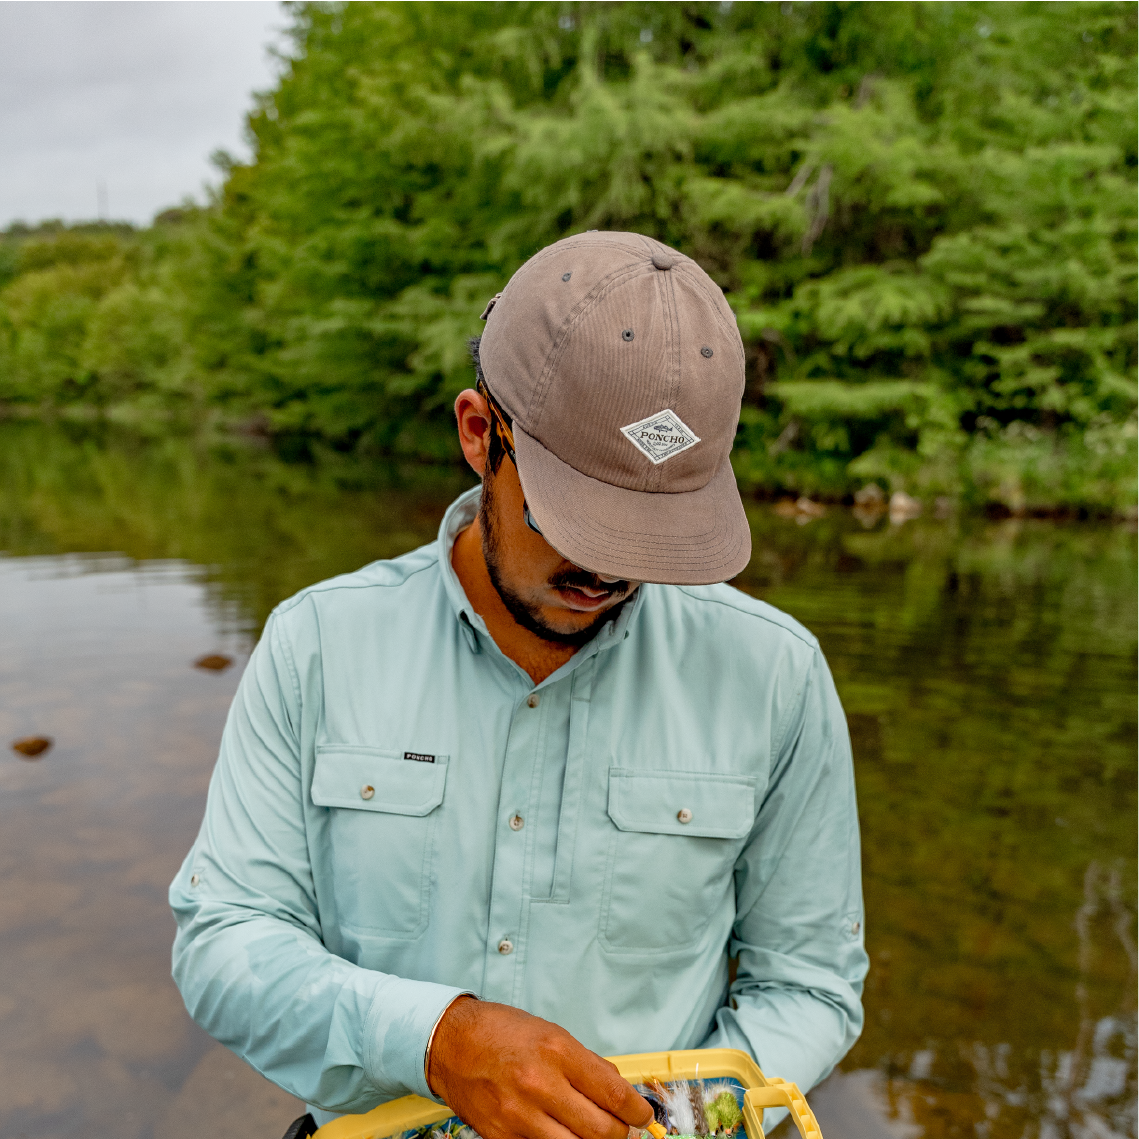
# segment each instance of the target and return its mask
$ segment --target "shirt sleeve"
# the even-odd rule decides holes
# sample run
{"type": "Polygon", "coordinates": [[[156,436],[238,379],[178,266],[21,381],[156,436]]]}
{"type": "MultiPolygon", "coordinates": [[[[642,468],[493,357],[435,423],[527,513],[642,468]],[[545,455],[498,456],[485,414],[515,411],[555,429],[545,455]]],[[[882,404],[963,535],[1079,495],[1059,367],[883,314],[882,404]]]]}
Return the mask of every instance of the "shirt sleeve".
{"type": "MultiPolygon", "coordinates": [[[[751,836],[735,867],[737,910],[730,953],[738,958],[738,975],[730,987],[728,1004],[718,1011],[713,1030],[701,1046],[738,1048],[750,1053],[767,1074],[795,1082],[804,1093],[826,1077],[857,1040],[863,1023],[861,992],[869,961],[865,952],[859,832],[851,749],[844,714],[826,662],[817,647],[776,743],[771,778],[751,836]]],[[[787,1112],[768,1109],[764,1127],[774,1126],[787,1112]]]]}
{"type": "Polygon", "coordinates": [[[390,1098],[411,1093],[432,1097],[423,1072],[425,1052],[434,1024],[462,989],[402,978],[359,967],[329,952],[324,946],[307,843],[298,733],[302,700],[291,655],[277,619],[272,618],[244,674],[228,718],[199,836],[169,890],[178,929],[173,949],[173,974],[192,1019],[270,1080],[310,1104],[334,1112],[363,1112],[390,1098]]]}

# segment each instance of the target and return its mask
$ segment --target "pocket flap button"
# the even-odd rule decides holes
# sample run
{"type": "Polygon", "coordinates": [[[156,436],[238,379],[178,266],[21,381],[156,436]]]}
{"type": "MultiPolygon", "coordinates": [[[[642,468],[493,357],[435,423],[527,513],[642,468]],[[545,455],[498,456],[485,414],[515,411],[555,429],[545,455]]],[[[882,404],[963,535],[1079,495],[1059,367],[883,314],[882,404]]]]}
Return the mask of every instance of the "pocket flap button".
{"type": "Polygon", "coordinates": [[[683,824],[689,823],[693,817],[692,811],[687,808],[683,808],[678,811],[677,816],[678,821],[683,824]]]}
{"type": "Polygon", "coordinates": [[[363,800],[371,800],[375,794],[375,790],[373,786],[369,784],[364,784],[360,790],[360,795],[363,800]]]}

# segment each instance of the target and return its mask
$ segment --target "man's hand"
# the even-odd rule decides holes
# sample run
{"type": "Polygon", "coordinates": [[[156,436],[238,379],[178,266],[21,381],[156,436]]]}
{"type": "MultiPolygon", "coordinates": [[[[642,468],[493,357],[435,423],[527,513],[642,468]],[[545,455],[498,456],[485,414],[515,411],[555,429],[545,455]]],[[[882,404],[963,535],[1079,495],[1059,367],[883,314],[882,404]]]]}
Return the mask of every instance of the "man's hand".
{"type": "Polygon", "coordinates": [[[629,1126],[644,1127],[653,1120],[652,1108],[619,1073],[615,1066],[584,1047],[562,1028],[516,1008],[466,997],[454,1002],[439,1023],[430,1052],[428,1082],[433,1092],[485,1139],[627,1139],[629,1126]]]}

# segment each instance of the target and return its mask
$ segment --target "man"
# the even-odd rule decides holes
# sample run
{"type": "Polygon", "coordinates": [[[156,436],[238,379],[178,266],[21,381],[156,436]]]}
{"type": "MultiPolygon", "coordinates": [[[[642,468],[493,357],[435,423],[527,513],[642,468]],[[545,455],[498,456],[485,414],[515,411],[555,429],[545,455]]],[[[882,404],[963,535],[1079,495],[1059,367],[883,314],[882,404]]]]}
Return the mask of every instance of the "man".
{"type": "Polygon", "coordinates": [[[320,1121],[411,1092],[442,1099],[487,1139],[621,1139],[652,1112],[600,1055],[703,1046],[745,1048],[770,1072],[812,1087],[850,1047],[861,1029],[862,917],[857,822],[849,742],[839,701],[815,639],[789,617],[722,584],[748,563],[751,537],[728,459],[742,399],[744,356],[735,321],[718,288],[693,261],[641,235],[592,232],[563,240],[532,257],[488,307],[476,357],[478,384],[455,401],[460,444],[483,484],[451,505],[433,545],[307,589],[273,612],[229,714],[200,836],[170,890],[178,924],[173,973],[195,1020],[265,1075],[311,1104],[320,1121]]]}

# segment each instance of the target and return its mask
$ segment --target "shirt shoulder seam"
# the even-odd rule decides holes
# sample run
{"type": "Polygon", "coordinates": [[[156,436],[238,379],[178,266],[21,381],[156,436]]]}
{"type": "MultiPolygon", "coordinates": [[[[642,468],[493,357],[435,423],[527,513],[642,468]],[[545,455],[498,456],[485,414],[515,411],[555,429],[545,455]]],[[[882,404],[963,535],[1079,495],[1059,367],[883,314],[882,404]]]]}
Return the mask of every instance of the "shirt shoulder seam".
{"type": "MultiPolygon", "coordinates": [[[[272,634],[278,643],[292,684],[294,697],[299,708],[301,706],[303,698],[298,674],[293,657],[292,647],[285,629],[274,620],[272,627],[272,634]]],[[[296,730],[294,725],[294,734],[296,730]]]]}
{"type": "Polygon", "coordinates": [[[437,565],[438,560],[434,559],[426,564],[409,571],[397,582],[374,581],[360,582],[350,582],[340,579],[344,577],[352,577],[356,574],[344,575],[311,585],[279,604],[274,610],[274,614],[285,614],[314,594],[342,590],[352,590],[378,588],[396,588],[407,583],[413,576],[437,565]]]}
{"type": "Polygon", "coordinates": [[[701,596],[692,592],[687,586],[676,586],[680,591],[697,602],[720,605],[754,618],[776,627],[793,636],[813,650],[818,650],[817,638],[807,630],[799,631],[762,613],[721,598],[701,596]]]}
{"type": "Polygon", "coordinates": [[[816,644],[812,657],[806,662],[793,699],[789,701],[779,724],[777,735],[773,739],[772,757],[781,757],[793,714],[805,701],[812,674],[817,666],[818,660],[821,655],[821,650],[816,644]]]}

